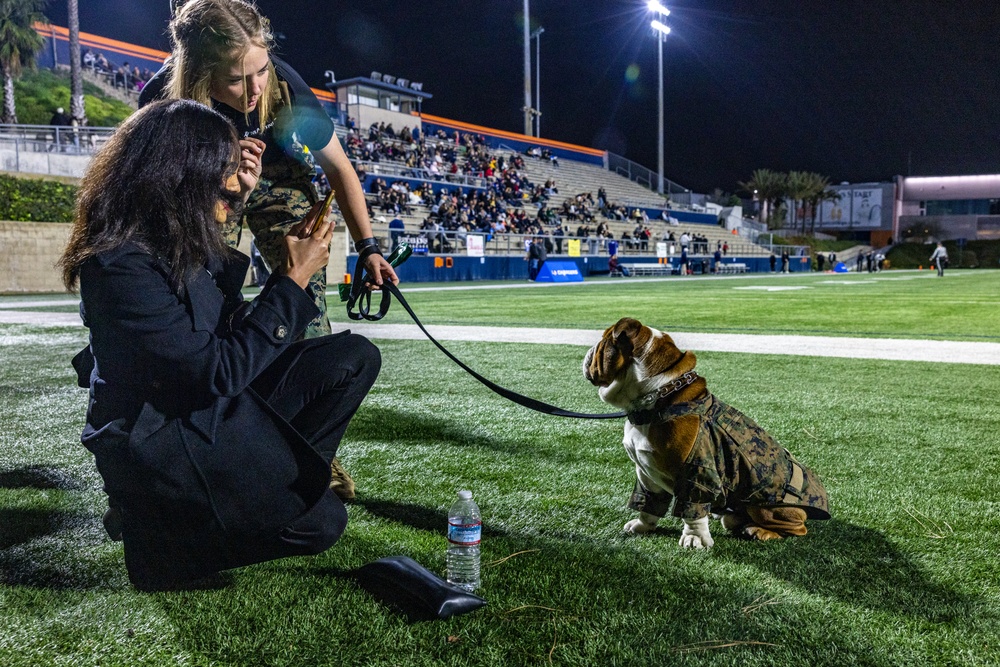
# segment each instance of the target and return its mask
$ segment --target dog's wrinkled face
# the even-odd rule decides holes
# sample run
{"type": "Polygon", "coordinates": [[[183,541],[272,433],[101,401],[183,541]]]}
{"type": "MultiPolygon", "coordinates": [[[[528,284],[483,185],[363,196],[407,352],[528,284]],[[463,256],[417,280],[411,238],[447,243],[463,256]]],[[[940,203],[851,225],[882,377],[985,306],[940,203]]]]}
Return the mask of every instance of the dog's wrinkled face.
{"type": "MultiPolygon", "coordinates": [[[[638,396],[654,388],[656,383],[664,378],[657,378],[668,369],[675,367],[685,354],[680,351],[668,335],[643,325],[635,319],[623,318],[605,331],[600,341],[587,352],[583,364],[583,372],[586,379],[599,388],[599,395],[603,401],[616,405],[625,405],[638,396]]],[[[691,368],[695,358],[689,352],[691,368]]]]}
{"type": "Polygon", "coordinates": [[[633,319],[623,318],[613,326],[605,330],[600,341],[586,354],[583,369],[586,379],[597,387],[607,387],[629,368],[633,361],[636,350],[645,346],[652,334],[650,329],[633,319]]]}

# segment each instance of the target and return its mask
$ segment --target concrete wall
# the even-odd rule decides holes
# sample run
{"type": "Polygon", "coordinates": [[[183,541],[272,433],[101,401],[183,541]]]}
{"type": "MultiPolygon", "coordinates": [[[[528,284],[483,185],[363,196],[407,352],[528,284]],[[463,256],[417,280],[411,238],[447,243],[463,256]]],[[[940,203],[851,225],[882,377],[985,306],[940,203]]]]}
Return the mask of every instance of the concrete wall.
{"type": "MultiPolygon", "coordinates": [[[[31,293],[64,292],[60,272],[55,266],[62,254],[68,241],[71,227],[70,223],[39,223],[0,221],[0,293],[31,293]]],[[[342,281],[346,266],[347,241],[346,226],[340,225],[335,229],[330,262],[328,266],[328,280],[331,286],[342,281]]],[[[239,248],[245,255],[249,253],[251,235],[244,230],[239,248]]]]}
{"type": "Polygon", "coordinates": [[[67,223],[33,223],[0,221],[0,293],[37,292],[65,292],[56,264],[66,245],[71,225],[67,223]]]}
{"type": "Polygon", "coordinates": [[[40,174],[44,174],[82,178],[92,158],[88,155],[70,155],[53,152],[34,152],[9,148],[0,149],[0,170],[4,171],[40,174]]]}

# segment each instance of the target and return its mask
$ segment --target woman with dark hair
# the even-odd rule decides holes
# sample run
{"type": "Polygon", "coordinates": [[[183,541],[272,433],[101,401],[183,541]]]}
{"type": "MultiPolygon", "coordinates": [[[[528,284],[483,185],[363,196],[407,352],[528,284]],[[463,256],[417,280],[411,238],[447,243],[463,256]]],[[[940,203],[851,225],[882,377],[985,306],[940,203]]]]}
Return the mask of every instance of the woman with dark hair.
{"type": "Polygon", "coordinates": [[[188,99],[152,104],[127,119],[92,163],[81,186],[71,238],[61,261],[65,285],[72,290],[79,284],[82,317],[90,332],[90,345],[73,360],[82,386],[91,388],[83,443],[93,453],[110,501],[104,524],[113,539],[123,539],[126,565],[133,585],[145,590],[175,588],[226,569],[287,556],[318,553],[333,545],[345,528],[347,517],[342,501],[330,490],[330,465],[349,422],[375,380],[381,363],[378,350],[363,337],[346,333],[292,343],[318,312],[309,285],[310,277],[328,262],[332,225],[318,218],[319,205],[284,237],[284,256],[254,302],[245,303],[240,293],[250,259],[225,244],[219,227],[255,186],[261,165],[241,153],[235,129],[224,116],[188,99]]]}

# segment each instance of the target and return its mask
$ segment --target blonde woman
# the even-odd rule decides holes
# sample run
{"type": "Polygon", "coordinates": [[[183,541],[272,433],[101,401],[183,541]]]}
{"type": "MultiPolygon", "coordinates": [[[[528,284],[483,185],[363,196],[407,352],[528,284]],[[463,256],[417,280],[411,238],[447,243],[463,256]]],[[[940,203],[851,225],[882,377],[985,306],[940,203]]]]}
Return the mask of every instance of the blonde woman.
{"type": "MultiPolygon", "coordinates": [[[[271,269],[284,265],[284,237],[305,217],[318,198],[313,181],[314,167],[306,158],[304,146],[325,173],[355,244],[377,286],[385,280],[399,283],[394,270],[382,256],[372,231],[359,179],[335,135],[333,123],[308,86],[292,68],[271,53],[273,40],[269,22],[252,3],[241,0],[171,0],[170,32],[173,46],[171,57],[141,92],[140,107],[159,98],[193,99],[213,108],[231,121],[238,131],[244,168],[259,158],[263,173],[241,212],[261,254],[271,269]]],[[[326,267],[314,273],[308,284],[319,313],[300,335],[304,338],[320,337],[332,332],[326,313],[326,267]]],[[[331,488],[346,501],[355,497],[355,483],[337,460],[333,459],[331,488]]],[[[237,210],[223,231],[227,244],[237,246],[243,222],[237,210]]]]}
{"type": "MultiPolygon", "coordinates": [[[[315,172],[305,154],[305,148],[328,178],[357,250],[379,246],[374,239],[360,183],[334,132],[334,124],[304,81],[294,70],[270,52],[273,45],[269,22],[252,3],[241,0],[171,0],[172,19],[169,25],[173,48],[171,57],[142,91],[140,106],[162,97],[192,99],[210,106],[235,123],[246,158],[260,156],[264,173],[242,212],[260,252],[270,267],[282,265],[283,235],[305,216],[318,197],[312,181],[315,172]]],[[[326,269],[315,274],[310,283],[320,314],[305,330],[305,338],[326,335],[331,329],[326,313],[326,269]]],[[[365,257],[367,268],[379,286],[384,279],[399,283],[394,270],[377,251],[365,257]]],[[[238,244],[241,225],[235,221],[226,232],[227,243],[238,244]]]]}

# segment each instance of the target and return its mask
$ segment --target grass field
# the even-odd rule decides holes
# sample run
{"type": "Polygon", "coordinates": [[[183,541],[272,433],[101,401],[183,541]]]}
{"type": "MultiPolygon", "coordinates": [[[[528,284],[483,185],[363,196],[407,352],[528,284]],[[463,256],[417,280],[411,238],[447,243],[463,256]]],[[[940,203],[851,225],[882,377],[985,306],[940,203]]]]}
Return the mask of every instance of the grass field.
{"type": "MultiPolygon", "coordinates": [[[[832,521],[812,523],[807,537],[761,544],[732,540],[713,522],[716,544],[710,551],[682,551],[679,522],[666,519],[654,535],[629,539],[621,533],[634,474],[621,443],[621,422],[576,421],[536,415],[500,399],[456,368],[426,341],[380,340],[384,372],[348,432],[340,454],[360,487],[345,536],[330,551],[315,557],[283,560],[227,573],[220,589],[140,595],[127,584],[120,543],[109,542],[99,521],[105,502],[91,458],[79,443],[87,391],[76,388],[68,360],[85,342],[85,329],[0,324],[0,665],[752,665],[1000,665],[1000,433],[1000,377],[996,366],[714,352],[699,352],[699,370],[714,393],[751,415],[821,477],[830,494],[832,521]],[[444,572],[446,510],[458,488],[472,488],[484,515],[482,610],[450,620],[412,624],[359,589],[349,571],[385,555],[408,555],[439,574],[444,572]]],[[[405,293],[424,321],[437,324],[602,329],[627,314],[666,331],[774,333],[997,342],[1000,338],[1000,271],[952,272],[940,281],[925,271],[862,276],[774,276],[656,281],[592,281],[580,286],[477,290],[413,289],[405,293]]],[[[549,345],[479,342],[448,343],[450,349],[495,381],[569,410],[607,411],[579,370],[585,348],[553,342],[549,345]]],[[[393,308],[388,321],[407,322],[403,309],[393,308]]]]}

